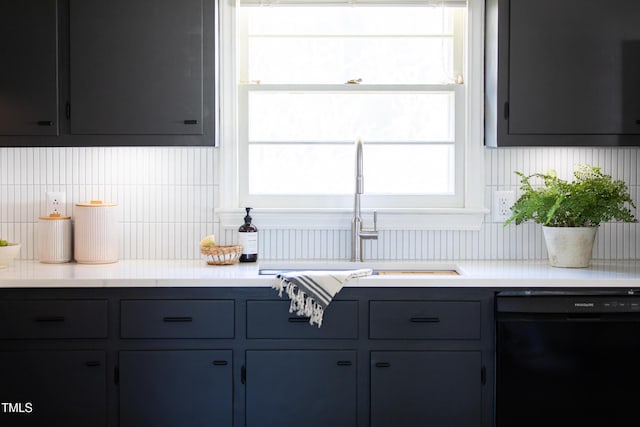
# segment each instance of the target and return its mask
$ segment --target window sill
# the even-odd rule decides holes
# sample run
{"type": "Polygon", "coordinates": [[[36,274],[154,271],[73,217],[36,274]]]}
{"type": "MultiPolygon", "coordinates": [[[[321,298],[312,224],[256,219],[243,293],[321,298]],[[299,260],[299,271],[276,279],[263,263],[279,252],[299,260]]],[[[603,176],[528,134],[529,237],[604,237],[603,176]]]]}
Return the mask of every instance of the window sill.
{"type": "MultiPolygon", "coordinates": [[[[480,230],[483,220],[489,210],[482,208],[435,208],[413,209],[378,209],[378,230],[459,230],[476,231],[480,230]]],[[[333,229],[350,229],[353,212],[349,209],[291,209],[257,208],[252,211],[253,223],[260,229],[333,229]]],[[[245,214],[244,209],[220,209],[215,211],[222,228],[237,228],[243,221],[245,214]]],[[[373,209],[362,210],[362,217],[365,227],[373,227],[373,209]]]]}

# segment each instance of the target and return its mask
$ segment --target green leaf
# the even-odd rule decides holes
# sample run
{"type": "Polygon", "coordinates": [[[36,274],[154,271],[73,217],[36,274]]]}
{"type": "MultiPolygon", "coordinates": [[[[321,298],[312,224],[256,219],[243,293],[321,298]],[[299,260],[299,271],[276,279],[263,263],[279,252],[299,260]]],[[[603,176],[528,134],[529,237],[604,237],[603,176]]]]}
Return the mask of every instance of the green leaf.
{"type": "Polygon", "coordinates": [[[514,172],[520,177],[521,185],[520,189],[522,194],[511,208],[513,213],[505,222],[504,227],[513,222],[519,224],[530,220],[544,225],[569,227],[584,226],[597,226],[601,223],[613,220],[628,222],[637,222],[630,209],[637,208],[629,193],[626,183],[620,180],[613,180],[611,176],[603,173],[599,167],[580,164],[574,173],[574,179],[571,183],[557,177],[554,171],[550,171],[545,174],[537,173],[526,175],[518,171],[514,172]],[[534,186],[534,181],[542,183],[534,186]]]}

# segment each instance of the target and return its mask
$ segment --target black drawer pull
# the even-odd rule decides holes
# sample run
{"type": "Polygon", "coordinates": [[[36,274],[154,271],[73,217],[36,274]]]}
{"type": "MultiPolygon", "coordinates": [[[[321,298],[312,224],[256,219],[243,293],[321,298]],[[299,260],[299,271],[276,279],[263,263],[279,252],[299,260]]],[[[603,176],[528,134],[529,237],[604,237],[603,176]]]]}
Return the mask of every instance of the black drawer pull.
{"type": "Polygon", "coordinates": [[[640,119],[638,119],[637,121],[636,119],[636,124],[640,124],[640,119]]]}
{"type": "Polygon", "coordinates": [[[388,368],[392,365],[388,362],[378,362],[374,365],[378,368],[388,368]]]}
{"type": "Polygon", "coordinates": [[[410,317],[410,322],[415,323],[436,323],[440,322],[440,321],[439,317],[412,317],[411,319],[410,317]]]}
{"type": "Polygon", "coordinates": [[[53,126],[53,121],[48,121],[44,120],[46,121],[39,121],[36,123],[40,126],[53,126]]]}
{"type": "Polygon", "coordinates": [[[229,363],[225,360],[215,360],[214,362],[213,360],[213,365],[216,366],[225,366],[229,363]]]}
{"type": "Polygon", "coordinates": [[[193,320],[191,316],[178,316],[176,317],[164,317],[163,320],[165,322],[192,322],[193,320]]]}
{"type": "Polygon", "coordinates": [[[100,361],[86,361],[85,364],[88,367],[94,367],[102,365],[100,361]]]}
{"type": "Polygon", "coordinates": [[[348,360],[344,360],[340,361],[337,361],[337,366],[352,366],[352,362],[348,360]]]}
{"type": "Polygon", "coordinates": [[[289,317],[288,320],[288,322],[293,323],[307,323],[310,321],[310,317],[289,317]]]}
{"type": "Polygon", "coordinates": [[[190,119],[192,120],[185,120],[182,122],[186,125],[194,125],[198,124],[198,120],[190,119]]]}
{"type": "Polygon", "coordinates": [[[37,322],[64,322],[66,317],[62,316],[39,316],[35,318],[36,323],[37,322]]]}

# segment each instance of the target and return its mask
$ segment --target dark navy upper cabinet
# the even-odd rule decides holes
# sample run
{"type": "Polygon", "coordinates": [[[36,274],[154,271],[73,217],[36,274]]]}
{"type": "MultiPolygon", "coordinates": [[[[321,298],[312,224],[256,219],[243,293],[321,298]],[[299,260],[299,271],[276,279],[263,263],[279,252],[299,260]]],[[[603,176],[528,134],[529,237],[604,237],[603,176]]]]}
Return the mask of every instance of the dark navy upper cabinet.
{"type": "Polygon", "coordinates": [[[640,73],[640,3],[634,0],[615,0],[608,2],[593,0],[487,0],[486,85],[486,146],[613,146],[640,145],[640,83],[637,78],[640,73]]]}
{"type": "Polygon", "coordinates": [[[202,146],[215,145],[218,113],[216,71],[217,1],[213,0],[39,0],[28,1],[6,0],[0,6],[3,22],[0,31],[0,146],[202,146]]]}
{"type": "Polygon", "coordinates": [[[202,0],[70,0],[70,76],[71,134],[203,134],[203,7],[202,0]]]}
{"type": "Polygon", "coordinates": [[[58,109],[58,6],[56,0],[3,0],[0,4],[0,16],[2,20],[0,27],[0,100],[0,135],[24,136],[29,135],[57,135],[59,130],[58,109]]]}

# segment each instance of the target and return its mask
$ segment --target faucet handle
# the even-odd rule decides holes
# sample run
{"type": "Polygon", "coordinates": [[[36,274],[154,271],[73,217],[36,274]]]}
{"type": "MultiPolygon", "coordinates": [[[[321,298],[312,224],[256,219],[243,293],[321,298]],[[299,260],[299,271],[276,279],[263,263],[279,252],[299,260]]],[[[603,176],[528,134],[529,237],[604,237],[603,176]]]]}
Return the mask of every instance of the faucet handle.
{"type": "Polygon", "coordinates": [[[359,230],[357,233],[357,237],[364,240],[377,240],[379,233],[377,229],[377,213],[378,212],[374,211],[373,216],[374,223],[373,228],[362,228],[362,222],[359,230]]]}

